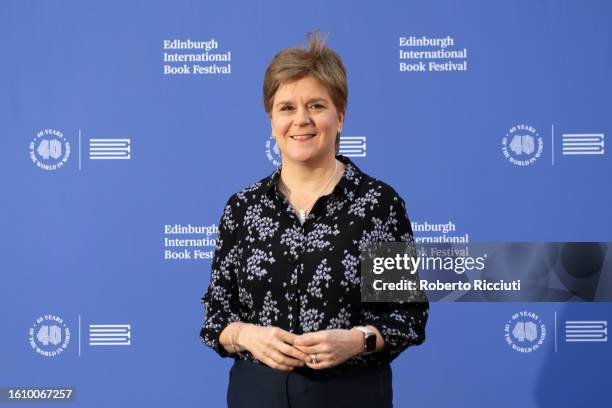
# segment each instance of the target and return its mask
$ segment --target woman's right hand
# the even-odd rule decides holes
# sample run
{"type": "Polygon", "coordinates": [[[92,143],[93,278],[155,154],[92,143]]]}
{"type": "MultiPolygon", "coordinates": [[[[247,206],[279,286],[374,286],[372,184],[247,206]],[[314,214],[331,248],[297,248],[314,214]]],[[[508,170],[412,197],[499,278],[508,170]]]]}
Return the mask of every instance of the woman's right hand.
{"type": "Polygon", "coordinates": [[[250,324],[246,324],[240,331],[236,339],[236,343],[249,351],[257,359],[272,368],[284,371],[291,371],[295,367],[300,367],[304,366],[307,355],[293,346],[293,340],[298,336],[277,327],[267,327],[250,324]]]}

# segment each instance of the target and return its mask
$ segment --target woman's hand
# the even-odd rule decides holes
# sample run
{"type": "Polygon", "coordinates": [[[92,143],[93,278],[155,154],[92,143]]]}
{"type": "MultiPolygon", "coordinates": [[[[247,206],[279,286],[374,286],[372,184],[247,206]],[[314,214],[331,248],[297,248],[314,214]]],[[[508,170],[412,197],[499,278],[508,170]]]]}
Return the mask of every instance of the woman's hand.
{"type": "Polygon", "coordinates": [[[247,324],[239,333],[236,340],[237,344],[248,350],[257,359],[272,368],[285,371],[291,371],[295,367],[303,367],[308,356],[303,352],[291,345],[300,337],[277,327],[264,327],[251,324],[247,324]]]}
{"type": "Polygon", "coordinates": [[[307,355],[305,362],[308,367],[315,369],[322,369],[336,366],[361,353],[364,349],[364,336],[361,331],[354,329],[349,330],[345,329],[332,329],[308,333],[300,335],[293,343],[294,347],[300,350],[307,355]],[[316,354],[316,363],[312,362],[312,354],[316,354]]]}

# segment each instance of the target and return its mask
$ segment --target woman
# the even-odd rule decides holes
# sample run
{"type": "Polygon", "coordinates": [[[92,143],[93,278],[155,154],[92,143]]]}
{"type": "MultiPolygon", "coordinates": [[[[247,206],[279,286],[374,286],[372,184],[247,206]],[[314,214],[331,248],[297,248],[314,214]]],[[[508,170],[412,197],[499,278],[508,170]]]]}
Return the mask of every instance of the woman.
{"type": "Polygon", "coordinates": [[[264,80],[264,103],[283,163],[269,176],[232,195],[225,206],[212,265],[210,285],[202,300],[207,312],[201,332],[202,341],[223,357],[231,356],[236,359],[230,373],[228,404],[233,407],[345,407],[392,407],[391,369],[389,363],[409,346],[423,343],[429,303],[361,303],[360,294],[359,249],[370,242],[411,241],[412,233],[404,202],[392,187],[363,173],[349,158],[338,155],[340,133],[344,124],[348,91],[345,68],[339,56],[325,45],[316,33],[308,38],[308,49],[288,48],[277,54],[267,69],[264,80]]]}

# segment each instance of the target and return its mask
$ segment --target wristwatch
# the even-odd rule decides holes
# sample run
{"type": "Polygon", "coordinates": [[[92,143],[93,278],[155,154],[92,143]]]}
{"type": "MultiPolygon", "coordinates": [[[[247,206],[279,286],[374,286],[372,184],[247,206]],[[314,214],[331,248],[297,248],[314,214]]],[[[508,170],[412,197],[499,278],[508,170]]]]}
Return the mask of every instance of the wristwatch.
{"type": "Polygon", "coordinates": [[[354,328],[362,332],[363,332],[365,341],[364,352],[363,354],[368,354],[374,352],[376,349],[376,333],[372,331],[365,327],[358,326],[354,327],[354,328]]]}

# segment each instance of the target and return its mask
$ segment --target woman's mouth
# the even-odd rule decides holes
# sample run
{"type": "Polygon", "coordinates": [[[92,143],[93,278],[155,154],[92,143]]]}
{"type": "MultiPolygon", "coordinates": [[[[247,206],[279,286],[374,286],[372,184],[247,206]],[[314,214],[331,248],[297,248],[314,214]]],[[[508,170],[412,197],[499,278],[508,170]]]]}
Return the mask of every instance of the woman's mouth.
{"type": "Polygon", "coordinates": [[[305,141],[310,139],[316,136],[316,134],[314,133],[310,133],[306,134],[296,135],[290,136],[293,140],[300,141],[305,141]]]}

